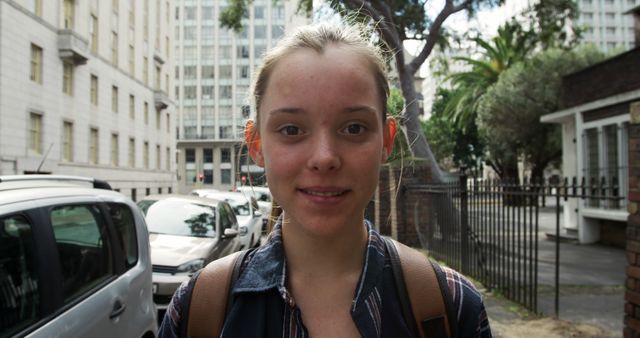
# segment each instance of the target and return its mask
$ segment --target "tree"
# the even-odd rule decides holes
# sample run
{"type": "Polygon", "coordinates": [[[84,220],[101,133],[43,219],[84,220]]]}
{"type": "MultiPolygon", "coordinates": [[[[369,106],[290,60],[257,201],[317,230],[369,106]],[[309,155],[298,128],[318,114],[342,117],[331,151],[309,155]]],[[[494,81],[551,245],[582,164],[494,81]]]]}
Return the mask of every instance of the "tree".
{"type": "Polygon", "coordinates": [[[477,128],[474,123],[465,129],[460,128],[445,115],[446,106],[450,101],[452,94],[452,90],[443,88],[437,88],[435,96],[435,100],[432,109],[432,114],[429,120],[423,122],[423,130],[426,136],[429,140],[435,156],[441,167],[445,168],[455,166],[479,170],[478,159],[482,158],[483,150],[483,145],[480,140],[477,128]]]}
{"type": "Polygon", "coordinates": [[[588,66],[603,59],[604,55],[592,46],[587,46],[572,50],[551,49],[538,53],[530,60],[515,65],[502,73],[498,81],[488,89],[479,106],[479,124],[490,152],[494,154],[488,162],[499,174],[508,169],[504,165],[504,154],[510,159],[521,157],[531,168],[533,178],[542,178],[544,170],[551,161],[558,159],[561,155],[561,145],[560,130],[557,125],[540,123],[540,116],[559,110],[561,100],[561,84],[562,76],[588,66]]]}
{"type": "MultiPolygon", "coordinates": [[[[434,17],[428,16],[426,9],[427,0],[378,0],[374,1],[356,0],[328,0],[329,5],[344,17],[354,18],[369,24],[374,27],[381,42],[385,45],[393,59],[405,104],[404,117],[401,122],[401,128],[412,153],[416,157],[425,158],[430,164],[433,181],[442,181],[442,175],[427,141],[422,131],[419,116],[418,95],[414,86],[415,74],[431,53],[434,47],[440,40],[444,22],[452,15],[458,12],[465,11],[472,13],[482,6],[496,4],[502,0],[446,0],[444,5],[434,17]],[[404,41],[415,40],[425,43],[416,57],[411,60],[405,60],[404,41]]],[[[242,17],[246,13],[246,9],[251,0],[230,0],[229,5],[221,15],[221,24],[237,31],[241,28],[242,17]]],[[[312,0],[300,0],[299,7],[309,11],[312,7],[312,0]]]]}
{"type": "MultiPolygon", "coordinates": [[[[478,36],[471,40],[478,45],[481,58],[458,57],[454,59],[468,65],[470,70],[452,74],[448,77],[454,89],[452,97],[446,108],[446,113],[459,129],[477,129],[477,120],[479,107],[483,102],[485,93],[497,82],[503,72],[524,61],[537,50],[544,50],[550,48],[559,48],[570,49],[579,41],[580,31],[567,24],[577,17],[578,11],[575,3],[570,0],[541,0],[533,5],[519,17],[515,17],[498,29],[498,34],[488,42],[478,36]]],[[[488,148],[487,163],[503,178],[518,179],[518,149],[516,144],[496,141],[494,131],[485,132],[483,138],[488,148]]]]}

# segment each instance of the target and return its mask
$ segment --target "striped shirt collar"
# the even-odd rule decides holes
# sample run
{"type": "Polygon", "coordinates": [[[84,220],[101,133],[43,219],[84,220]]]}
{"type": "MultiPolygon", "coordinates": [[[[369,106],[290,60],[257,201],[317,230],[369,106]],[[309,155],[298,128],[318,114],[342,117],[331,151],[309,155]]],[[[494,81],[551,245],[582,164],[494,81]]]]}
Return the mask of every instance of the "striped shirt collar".
{"type": "MultiPolygon", "coordinates": [[[[233,293],[262,292],[273,289],[277,289],[283,300],[292,307],[296,305],[286,286],[287,271],[282,238],[282,229],[280,219],[274,227],[265,244],[253,252],[244,270],[234,286],[233,293]]],[[[358,284],[353,301],[352,314],[362,305],[371,306],[371,297],[382,277],[385,257],[385,249],[383,239],[373,228],[370,222],[365,220],[365,225],[368,231],[368,240],[364,266],[358,284]]]]}

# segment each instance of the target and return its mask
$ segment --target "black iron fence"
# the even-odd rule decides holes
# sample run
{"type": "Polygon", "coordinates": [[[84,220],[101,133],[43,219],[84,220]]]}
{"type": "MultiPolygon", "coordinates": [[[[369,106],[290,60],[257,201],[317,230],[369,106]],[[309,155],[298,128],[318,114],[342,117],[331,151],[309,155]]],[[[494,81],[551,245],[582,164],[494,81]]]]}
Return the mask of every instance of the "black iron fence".
{"type": "Polygon", "coordinates": [[[526,179],[521,182],[502,180],[476,180],[462,176],[448,183],[423,185],[406,185],[405,196],[415,195],[408,199],[416,202],[407,210],[418,225],[418,234],[421,244],[435,258],[441,260],[466,275],[478,280],[489,288],[498,291],[508,298],[537,313],[538,309],[538,262],[539,208],[550,204],[556,206],[556,254],[555,309],[558,314],[560,217],[562,202],[570,198],[579,198],[591,203],[601,201],[598,205],[619,206],[623,197],[619,196],[620,190],[615,182],[609,183],[605,180],[590,181],[582,180],[531,181],[526,179]]]}

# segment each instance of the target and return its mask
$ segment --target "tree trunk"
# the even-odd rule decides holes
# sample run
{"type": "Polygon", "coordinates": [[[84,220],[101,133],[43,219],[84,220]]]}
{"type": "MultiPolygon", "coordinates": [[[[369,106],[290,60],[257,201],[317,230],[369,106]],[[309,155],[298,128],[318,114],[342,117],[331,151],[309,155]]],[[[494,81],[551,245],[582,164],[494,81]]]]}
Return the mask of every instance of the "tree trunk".
{"type": "Polygon", "coordinates": [[[398,70],[399,78],[405,105],[404,121],[402,126],[407,142],[414,157],[423,158],[428,161],[431,174],[430,176],[433,183],[443,182],[443,176],[440,168],[423,133],[419,119],[419,112],[418,97],[414,85],[414,74],[403,68],[398,70]]]}

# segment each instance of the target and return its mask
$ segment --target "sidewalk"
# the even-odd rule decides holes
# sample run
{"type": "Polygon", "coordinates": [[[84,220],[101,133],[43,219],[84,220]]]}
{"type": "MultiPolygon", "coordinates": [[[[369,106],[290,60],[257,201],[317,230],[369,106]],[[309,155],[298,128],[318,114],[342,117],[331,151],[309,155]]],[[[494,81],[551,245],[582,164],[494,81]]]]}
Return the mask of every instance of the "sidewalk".
{"type": "Polygon", "coordinates": [[[560,285],[559,320],[554,320],[555,241],[547,238],[545,232],[555,231],[555,211],[544,210],[540,215],[539,260],[539,284],[538,309],[542,314],[541,318],[531,314],[517,305],[499,296],[483,291],[494,337],[622,337],[623,331],[624,303],[624,287],[626,262],[625,253],[622,249],[599,245],[581,245],[573,243],[560,243],[560,285]]]}

